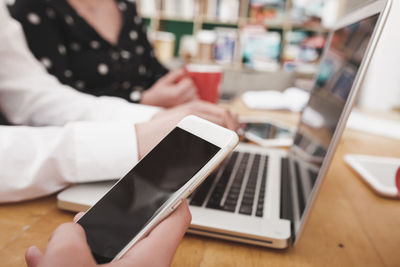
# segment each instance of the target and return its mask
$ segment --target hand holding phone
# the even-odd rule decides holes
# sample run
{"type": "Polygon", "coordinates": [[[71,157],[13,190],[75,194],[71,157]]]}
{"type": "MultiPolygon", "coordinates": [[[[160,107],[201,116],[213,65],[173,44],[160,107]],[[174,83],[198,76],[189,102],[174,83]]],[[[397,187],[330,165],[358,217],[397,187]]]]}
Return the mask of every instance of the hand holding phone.
{"type": "Polygon", "coordinates": [[[89,246],[94,257],[98,263],[106,263],[120,258],[132,246],[144,237],[161,221],[180,205],[185,198],[190,195],[233,149],[238,144],[238,138],[235,133],[212,123],[194,116],[188,116],[183,120],[123,178],[116,183],[78,222],[84,228],[89,246]]]}
{"type": "MultiPolygon", "coordinates": [[[[182,205],[150,232],[148,236],[139,242],[126,253],[120,260],[115,262],[115,266],[169,266],[177,248],[185,232],[190,224],[191,218],[189,209],[186,202],[182,205]],[[158,252],[157,257],[154,257],[154,251],[158,252]]],[[[59,226],[53,233],[44,253],[42,253],[36,246],[31,247],[26,251],[25,256],[26,262],[28,267],[78,266],[93,267],[98,266],[93,258],[87,243],[84,231],[78,224],[72,223],[66,223],[59,226]]],[[[74,219],[75,223],[84,213],[80,213],[74,219]]]]}

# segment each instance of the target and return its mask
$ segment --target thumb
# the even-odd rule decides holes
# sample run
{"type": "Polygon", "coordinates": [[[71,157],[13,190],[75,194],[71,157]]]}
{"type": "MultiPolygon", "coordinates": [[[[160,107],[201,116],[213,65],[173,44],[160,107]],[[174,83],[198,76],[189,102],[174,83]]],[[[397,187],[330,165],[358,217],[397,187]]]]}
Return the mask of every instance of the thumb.
{"type": "Polygon", "coordinates": [[[170,84],[178,82],[179,80],[180,79],[186,75],[186,73],[184,69],[182,68],[174,70],[173,70],[168,73],[162,77],[160,81],[163,83],[170,84]]]}
{"type": "Polygon", "coordinates": [[[76,223],[77,223],[78,220],[82,217],[84,217],[82,216],[86,213],[82,212],[80,212],[74,216],[73,222],[76,223]]]}
{"type": "Polygon", "coordinates": [[[25,259],[28,267],[37,267],[43,256],[42,252],[35,246],[31,246],[33,247],[28,248],[25,254],[25,259]]]}

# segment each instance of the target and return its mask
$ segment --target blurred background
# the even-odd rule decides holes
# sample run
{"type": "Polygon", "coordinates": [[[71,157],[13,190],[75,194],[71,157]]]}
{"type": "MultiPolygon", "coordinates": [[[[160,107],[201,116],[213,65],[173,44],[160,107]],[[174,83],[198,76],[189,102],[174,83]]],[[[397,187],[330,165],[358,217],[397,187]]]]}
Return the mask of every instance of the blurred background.
{"type": "MultiPolygon", "coordinates": [[[[167,66],[173,68],[189,63],[217,64],[224,67],[223,98],[233,97],[241,92],[251,90],[283,90],[293,86],[307,90],[311,88],[329,31],[337,19],[345,15],[350,11],[372,1],[368,0],[141,0],[136,2],[141,15],[145,18],[149,37],[155,48],[156,57],[167,66]]],[[[400,1],[394,1],[392,12],[378,48],[358,102],[360,108],[383,111],[400,110],[400,80],[397,65],[400,58],[398,49],[400,42],[400,35],[395,34],[394,25],[400,25],[400,1]]]]}

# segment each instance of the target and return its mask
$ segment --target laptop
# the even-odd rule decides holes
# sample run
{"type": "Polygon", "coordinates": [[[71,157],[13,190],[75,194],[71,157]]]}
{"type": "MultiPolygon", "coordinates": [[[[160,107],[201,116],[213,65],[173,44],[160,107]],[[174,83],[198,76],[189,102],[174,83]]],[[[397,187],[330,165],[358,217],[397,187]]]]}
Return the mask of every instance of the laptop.
{"type": "MultiPolygon", "coordinates": [[[[380,0],[352,12],[338,22],[330,34],[321,62],[309,102],[302,113],[293,144],[289,150],[269,149],[241,143],[230,156],[192,195],[189,200],[192,222],[188,231],[192,233],[207,236],[251,244],[282,249],[294,244],[299,240],[329,166],[362,82],[390,9],[391,1],[380,0]]],[[[58,206],[63,209],[81,211],[91,206],[107,192],[114,182],[100,182],[73,186],[58,195],[58,206]]]]}

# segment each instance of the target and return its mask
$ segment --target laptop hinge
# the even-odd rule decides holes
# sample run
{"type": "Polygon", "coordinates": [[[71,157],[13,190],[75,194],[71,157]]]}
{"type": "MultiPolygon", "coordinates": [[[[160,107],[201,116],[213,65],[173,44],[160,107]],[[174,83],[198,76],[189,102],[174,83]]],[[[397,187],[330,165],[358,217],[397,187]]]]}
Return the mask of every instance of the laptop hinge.
{"type": "Polygon", "coordinates": [[[11,125],[4,115],[0,109],[0,125],[11,125]]]}
{"type": "MultiPolygon", "coordinates": [[[[281,163],[281,193],[280,218],[289,220],[291,223],[291,232],[294,233],[294,223],[293,204],[291,190],[290,172],[289,163],[289,159],[287,158],[282,158],[281,163]]],[[[293,239],[293,234],[292,237],[293,239]]]]}

